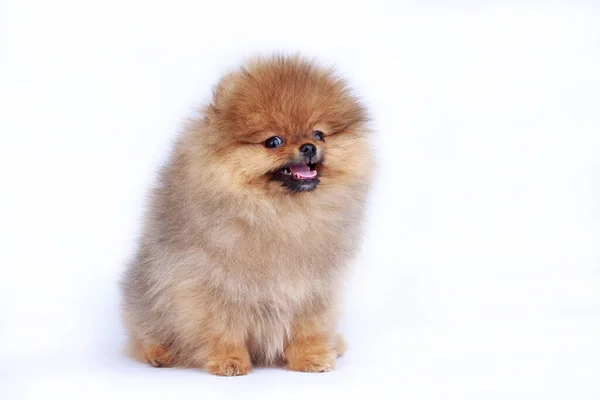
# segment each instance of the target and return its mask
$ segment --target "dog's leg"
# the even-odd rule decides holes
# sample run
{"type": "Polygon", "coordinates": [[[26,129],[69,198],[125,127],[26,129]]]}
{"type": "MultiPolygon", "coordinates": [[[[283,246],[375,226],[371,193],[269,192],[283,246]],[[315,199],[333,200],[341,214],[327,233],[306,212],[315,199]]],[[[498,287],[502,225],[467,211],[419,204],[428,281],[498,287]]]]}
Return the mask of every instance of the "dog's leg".
{"type": "Polygon", "coordinates": [[[240,314],[238,309],[224,307],[218,312],[208,314],[200,321],[190,326],[183,331],[189,332],[188,341],[190,345],[190,349],[195,347],[195,350],[190,352],[191,356],[189,366],[194,367],[202,367],[212,374],[222,376],[235,376],[248,374],[252,368],[251,358],[246,343],[248,329],[245,314],[240,314]]]}
{"type": "Polygon", "coordinates": [[[170,348],[164,345],[150,344],[144,344],[144,359],[150,364],[155,367],[169,367],[175,365],[175,358],[170,348]]]}
{"type": "Polygon", "coordinates": [[[245,375],[251,370],[252,366],[249,353],[244,343],[220,339],[214,341],[211,345],[204,364],[204,368],[211,374],[222,376],[232,376],[245,375]]]}
{"type": "Polygon", "coordinates": [[[331,319],[324,315],[319,316],[303,316],[297,319],[293,325],[291,338],[286,345],[285,350],[285,357],[287,364],[287,368],[294,371],[311,372],[327,372],[335,369],[336,353],[332,345],[331,319]]]}

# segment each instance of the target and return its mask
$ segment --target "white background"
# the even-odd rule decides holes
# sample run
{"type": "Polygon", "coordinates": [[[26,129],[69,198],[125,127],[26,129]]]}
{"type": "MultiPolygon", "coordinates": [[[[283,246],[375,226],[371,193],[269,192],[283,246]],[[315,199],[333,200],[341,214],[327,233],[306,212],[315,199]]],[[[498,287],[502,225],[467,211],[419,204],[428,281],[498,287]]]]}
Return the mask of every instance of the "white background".
{"type": "Polygon", "coordinates": [[[1,399],[38,399],[59,396],[65,399],[227,398],[233,395],[266,398],[335,398],[339,397],[417,399],[600,399],[600,3],[594,2],[294,1],[48,1],[4,0],[0,4],[0,393],[1,399]],[[203,103],[220,74],[256,51],[295,50],[338,64],[374,112],[379,167],[364,249],[354,267],[342,329],[351,348],[333,373],[313,375],[261,368],[241,378],[217,378],[197,370],[153,369],[123,357],[116,282],[133,250],[146,191],[176,132],[195,107],[203,103]]]}

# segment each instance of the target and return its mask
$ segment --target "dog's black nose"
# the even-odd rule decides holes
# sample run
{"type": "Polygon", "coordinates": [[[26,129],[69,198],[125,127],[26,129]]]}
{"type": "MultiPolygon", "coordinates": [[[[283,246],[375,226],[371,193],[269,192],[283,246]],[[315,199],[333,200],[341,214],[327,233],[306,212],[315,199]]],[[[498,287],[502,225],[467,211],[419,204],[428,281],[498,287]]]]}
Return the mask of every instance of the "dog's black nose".
{"type": "Polygon", "coordinates": [[[304,155],[310,159],[316,155],[317,149],[313,144],[307,143],[300,146],[300,152],[304,155]]]}

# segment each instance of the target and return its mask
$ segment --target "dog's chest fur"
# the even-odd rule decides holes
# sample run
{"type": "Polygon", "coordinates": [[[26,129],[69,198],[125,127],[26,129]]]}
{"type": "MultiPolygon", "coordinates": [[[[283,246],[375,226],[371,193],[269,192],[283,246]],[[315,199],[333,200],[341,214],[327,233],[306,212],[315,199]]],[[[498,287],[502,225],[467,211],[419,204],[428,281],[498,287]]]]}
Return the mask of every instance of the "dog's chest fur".
{"type": "Polygon", "coordinates": [[[245,327],[248,331],[248,346],[256,362],[272,362],[281,356],[285,339],[289,336],[293,320],[308,309],[313,313],[330,307],[335,304],[344,264],[355,243],[354,229],[340,214],[337,219],[325,218],[316,210],[311,219],[306,221],[306,215],[295,214],[259,216],[261,223],[255,223],[241,218],[223,219],[209,230],[204,230],[202,248],[207,254],[207,262],[203,270],[205,284],[209,284],[223,301],[235,305],[238,315],[243,315],[245,327]]]}

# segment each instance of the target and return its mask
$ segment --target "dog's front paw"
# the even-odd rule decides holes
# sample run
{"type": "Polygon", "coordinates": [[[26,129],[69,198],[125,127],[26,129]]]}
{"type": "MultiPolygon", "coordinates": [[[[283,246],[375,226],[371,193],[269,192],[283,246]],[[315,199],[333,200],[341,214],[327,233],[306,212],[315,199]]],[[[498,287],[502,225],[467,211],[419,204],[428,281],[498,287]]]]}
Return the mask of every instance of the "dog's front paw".
{"type": "Polygon", "coordinates": [[[214,375],[223,376],[233,376],[246,375],[251,370],[252,366],[249,360],[244,360],[240,358],[234,357],[229,358],[216,360],[211,360],[206,363],[205,367],[208,372],[214,375]]]}
{"type": "Polygon", "coordinates": [[[169,367],[175,364],[175,358],[171,351],[168,347],[160,345],[150,345],[145,348],[144,353],[144,357],[148,363],[157,368],[164,367],[169,367]]]}
{"type": "Polygon", "coordinates": [[[327,372],[332,371],[335,367],[336,359],[336,355],[332,353],[326,353],[322,354],[306,354],[296,358],[288,359],[287,367],[289,370],[303,372],[327,372]]]}

